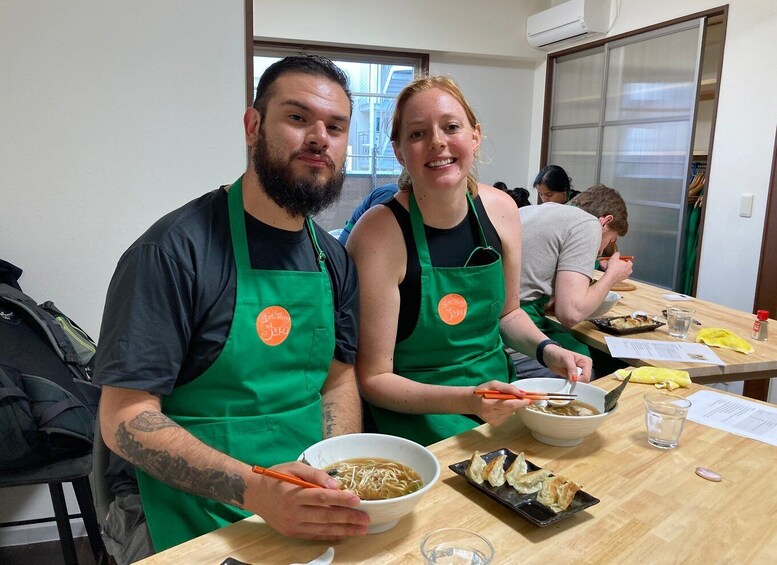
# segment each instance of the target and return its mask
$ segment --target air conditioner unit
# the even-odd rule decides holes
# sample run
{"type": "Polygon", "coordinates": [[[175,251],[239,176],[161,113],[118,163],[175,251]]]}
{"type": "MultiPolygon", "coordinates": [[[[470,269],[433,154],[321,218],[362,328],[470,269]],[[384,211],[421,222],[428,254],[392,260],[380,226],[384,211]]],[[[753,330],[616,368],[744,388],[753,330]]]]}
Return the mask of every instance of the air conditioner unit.
{"type": "Polygon", "coordinates": [[[547,48],[562,41],[589,36],[593,34],[607,32],[609,22],[610,0],[570,0],[549,9],[528,17],[527,22],[527,41],[533,48],[547,48]]]}

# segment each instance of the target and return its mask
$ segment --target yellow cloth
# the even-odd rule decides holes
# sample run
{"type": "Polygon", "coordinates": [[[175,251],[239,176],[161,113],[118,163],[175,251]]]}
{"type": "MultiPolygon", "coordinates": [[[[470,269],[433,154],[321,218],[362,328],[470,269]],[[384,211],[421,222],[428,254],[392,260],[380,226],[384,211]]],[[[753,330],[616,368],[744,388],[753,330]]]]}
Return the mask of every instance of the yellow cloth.
{"type": "Polygon", "coordinates": [[[630,382],[634,382],[648,384],[654,384],[656,388],[665,388],[670,391],[680,387],[690,387],[691,380],[688,372],[674,369],[645,366],[633,369],[622,369],[615,372],[616,377],[620,380],[624,380],[627,375],[631,372],[631,377],[630,382]]]}
{"type": "Polygon", "coordinates": [[[754,349],[750,343],[728,330],[719,328],[701,328],[697,334],[696,338],[696,342],[705,344],[709,346],[718,347],[732,350],[747,354],[754,352],[754,349]]]}

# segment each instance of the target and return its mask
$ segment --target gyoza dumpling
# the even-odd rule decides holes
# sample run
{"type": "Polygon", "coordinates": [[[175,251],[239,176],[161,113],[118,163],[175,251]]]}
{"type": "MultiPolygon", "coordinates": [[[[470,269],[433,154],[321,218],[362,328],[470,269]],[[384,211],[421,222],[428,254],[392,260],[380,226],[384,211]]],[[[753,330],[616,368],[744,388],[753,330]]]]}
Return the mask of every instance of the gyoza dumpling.
{"type": "Polygon", "coordinates": [[[557,511],[554,507],[556,505],[558,498],[558,490],[565,480],[562,478],[557,476],[548,479],[542,482],[542,487],[537,497],[538,502],[548,507],[552,510],[557,511]]]}
{"type": "Polygon", "coordinates": [[[506,459],[506,455],[502,454],[493,458],[486,466],[483,474],[490,484],[494,487],[499,487],[505,483],[505,476],[504,463],[506,459]]]}
{"type": "Polygon", "coordinates": [[[538,469],[538,470],[520,475],[514,478],[511,484],[516,491],[522,494],[529,494],[539,491],[543,486],[543,482],[547,480],[551,473],[547,470],[543,469],[538,469]]]}
{"type": "Polygon", "coordinates": [[[508,483],[512,486],[514,486],[516,481],[520,475],[527,473],[528,467],[525,459],[524,452],[520,452],[516,457],[508,469],[505,476],[508,483]]]}
{"type": "Polygon", "coordinates": [[[561,511],[566,510],[572,502],[578,490],[580,490],[580,486],[574,482],[567,480],[558,490],[558,500],[557,505],[561,511]]]}
{"type": "Polygon", "coordinates": [[[484,480],[483,473],[487,463],[485,462],[478,451],[475,451],[472,456],[465,474],[469,479],[478,484],[482,484],[484,480]]]}
{"type": "Polygon", "coordinates": [[[557,476],[545,481],[536,500],[548,507],[555,512],[566,510],[571,503],[580,487],[575,483],[564,478],[564,477],[557,476]]]}

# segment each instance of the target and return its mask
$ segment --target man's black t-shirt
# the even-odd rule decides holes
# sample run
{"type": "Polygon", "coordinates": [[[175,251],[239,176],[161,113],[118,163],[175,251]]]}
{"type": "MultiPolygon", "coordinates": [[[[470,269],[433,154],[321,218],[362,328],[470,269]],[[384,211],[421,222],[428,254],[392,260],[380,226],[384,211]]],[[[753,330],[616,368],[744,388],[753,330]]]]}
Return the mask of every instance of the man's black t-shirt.
{"type": "MultiPolygon", "coordinates": [[[[187,204],[159,220],[127,250],[120,260],[108,290],[96,359],[95,380],[99,384],[144,390],[159,395],[169,394],[176,387],[191,381],[204,372],[221,353],[231,325],[236,293],[236,273],[229,226],[226,190],[218,189],[187,204]]],[[[320,227],[316,226],[316,237],[326,256],[326,263],[332,286],[335,315],[336,346],[332,357],[351,365],[355,358],[358,316],[358,288],[355,268],[342,246],[320,227]]],[[[316,271],[319,267],[307,229],[291,232],[271,227],[246,214],[246,227],[251,261],[253,269],[316,271]]]]}
{"type": "MultiPolygon", "coordinates": [[[[128,249],[120,259],[108,290],[97,351],[94,381],[99,384],[147,391],[160,396],[170,394],[174,388],[193,380],[209,368],[221,352],[230,330],[235,302],[237,277],[231,239],[226,190],[220,188],[197,198],[160,219],[128,249]]],[[[355,359],[358,317],[358,287],[355,267],[341,244],[320,227],[315,226],[317,240],[325,254],[333,295],[335,330],[334,359],[352,365],[355,359]]],[[[271,227],[246,214],[246,227],[251,264],[253,269],[317,271],[319,266],[307,228],[291,232],[271,227]]],[[[131,471],[121,459],[113,457],[105,477],[115,495],[138,492],[131,471]]]]}

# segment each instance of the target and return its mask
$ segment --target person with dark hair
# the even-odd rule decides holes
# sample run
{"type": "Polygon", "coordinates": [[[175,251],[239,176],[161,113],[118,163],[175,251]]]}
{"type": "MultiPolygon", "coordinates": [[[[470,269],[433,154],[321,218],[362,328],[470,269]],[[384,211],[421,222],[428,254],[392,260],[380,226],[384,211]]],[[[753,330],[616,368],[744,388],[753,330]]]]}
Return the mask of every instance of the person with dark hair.
{"type": "Polygon", "coordinates": [[[427,445],[477,426],[484,421],[497,426],[513,416],[516,409],[529,403],[510,382],[514,379],[513,365],[502,344],[531,354],[563,377],[576,377],[579,367],[585,382],[590,378],[591,360],[548,341],[519,307],[518,293],[521,265],[519,212],[506,193],[477,181],[472,170],[481,140],[480,125],[459,87],[447,76],[417,78],[399,93],[392,122],[391,142],[403,170],[399,180],[400,190],[393,199],[368,211],[355,227],[346,247],[357,265],[360,282],[360,329],[357,370],[361,391],[370,406],[378,430],[427,445]],[[481,387],[519,395],[519,399],[491,400],[472,394],[481,387]]]}
{"type": "Polygon", "coordinates": [[[256,513],[282,535],[312,539],[338,539],[366,533],[369,516],[355,509],[360,498],[337,488],[337,482],[324,472],[296,461],[306,448],[326,437],[361,431],[361,406],[353,366],[356,352],[358,287],[354,266],[341,245],[310,218],[337,198],[343,185],[351,105],[346,75],[326,58],[288,57],[270,66],[259,81],[254,106],[247,109],[242,120],[251,157],[245,173],[230,186],[211,191],[160,219],[122,255],[108,289],[94,376],[103,387],[99,418],[106,445],[136,467],[142,504],[156,552],[256,513]],[[270,467],[324,487],[308,490],[254,472],[252,466],[270,467]]]}
{"type": "Polygon", "coordinates": [[[512,189],[505,190],[513,199],[516,203],[516,205],[520,208],[531,205],[529,197],[529,192],[527,189],[520,187],[512,189]]]}
{"type": "Polygon", "coordinates": [[[492,185],[495,187],[511,196],[519,208],[531,204],[529,200],[529,192],[524,188],[519,188],[509,189],[505,183],[501,181],[497,181],[492,185]]]}
{"type": "MultiPolygon", "coordinates": [[[[570,328],[584,320],[599,307],[613,285],[626,279],[632,273],[632,262],[619,260],[620,254],[616,252],[603,276],[592,284],[593,267],[598,254],[608,245],[628,232],[628,214],[624,200],[616,190],[602,185],[597,185],[579,194],[567,205],[555,203],[521,208],[520,213],[523,236],[523,245],[520,295],[521,307],[542,331],[567,348],[588,355],[590,350],[569,333],[558,328],[546,318],[546,309],[551,303],[555,316],[564,327],[570,328]]],[[[527,376],[553,376],[533,360],[513,355],[517,370],[527,376]]]]}
{"type": "Polygon", "coordinates": [[[537,192],[542,203],[553,202],[563,204],[567,203],[579,193],[579,191],[573,190],[571,184],[571,179],[562,167],[555,165],[548,165],[541,170],[535,178],[533,185],[537,192]]]}

